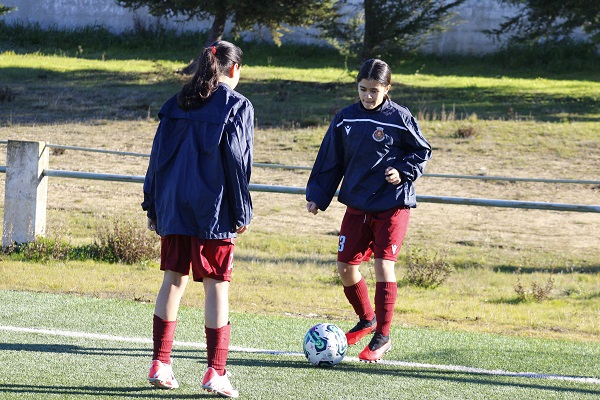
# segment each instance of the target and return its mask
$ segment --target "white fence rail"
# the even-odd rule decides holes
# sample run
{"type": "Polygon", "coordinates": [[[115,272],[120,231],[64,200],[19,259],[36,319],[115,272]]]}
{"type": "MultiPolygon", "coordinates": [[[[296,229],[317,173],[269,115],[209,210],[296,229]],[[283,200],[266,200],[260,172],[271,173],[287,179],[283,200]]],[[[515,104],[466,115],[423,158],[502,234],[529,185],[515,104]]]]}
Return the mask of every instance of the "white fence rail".
{"type": "MultiPolygon", "coordinates": [[[[582,180],[560,179],[538,178],[507,177],[497,176],[475,175],[439,174],[424,173],[423,177],[451,179],[485,180],[498,181],[521,182],[555,183],[578,184],[591,184],[600,185],[600,180],[582,180]]],[[[102,153],[117,155],[141,157],[145,157],[149,158],[151,154],[102,149],[53,144],[46,144],[46,147],[50,148],[102,153]]],[[[297,170],[306,170],[310,171],[313,168],[309,166],[294,166],[281,164],[265,163],[258,163],[254,162],[252,167],[267,168],[297,170]]],[[[6,172],[6,166],[0,166],[0,173],[6,172]]],[[[0,141],[0,144],[7,144],[9,141],[0,141]]],[[[91,177],[83,179],[96,179],[91,177]]]]}
{"type": "MultiPolygon", "coordinates": [[[[42,142],[0,141],[0,144],[7,144],[7,166],[0,166],[0,173],[6,173],[3,246],[15,242],[26,242],[34,240],[36,236],[45,234],[45,218],[47,183],[47,177],[54,177],[136,183],[143,183],[144,176],[56,170],[48,168],[48,149],[53,148],[95,152],[130,156],[149,157],[148,154],[49,144],[42,142]],[[23,165],[35,164],[26,169],[23,165]]],[[[421,195],[417,197],[417,202],[492,207],[595,213],[600,213],[600,205],[567,204],[510,200],[421,195]]],[[[424,174],[425,177],[453,179],[469,179],[578,184],[600,184],[600,181],[590,180],[578,180],[481,176],[434,174],[424,174]]],[[[251,184],[250,191],[305,195],[305,188],[286,186],[251,184]]],[[[310,170],[310,167],[262,163],[253,163],[254,167],[310,170]]]]}
{"type": "MultiPolygon", "coordinates": [[[[531,209],[559,211],[585,212],[600,213],[600,206],[573,204],[567,204],[505,200],[493,199],[469,198],[438,196],[417,195],[417,202],[478,206],[531,209]]],[[[143,183],[145,176],[102,174],[61,170],[45,170],[45,175],[51,177],[86,179],[138,183],[143,183]]],[[[280,193],[305,195],[305,188],[301,187],[297,187],[273,185],[249,184],[250,191],[280,193]]]]}

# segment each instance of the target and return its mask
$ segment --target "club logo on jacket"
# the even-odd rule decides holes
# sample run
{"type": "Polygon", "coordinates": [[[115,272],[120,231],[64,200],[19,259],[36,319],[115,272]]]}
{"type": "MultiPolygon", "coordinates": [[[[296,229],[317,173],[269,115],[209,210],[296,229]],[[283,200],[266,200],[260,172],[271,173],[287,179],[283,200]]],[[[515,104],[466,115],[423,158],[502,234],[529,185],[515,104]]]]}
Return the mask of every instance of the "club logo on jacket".
{"type": "Polygon", "coordinates": [[[344,128],[345,128],[346,134],[347,135],[349,135],[350,134],[351,126],[346,125],[344,128]]]}
{"type": "Polygon", "coordinates": [[[375,141],[380,142],[384,140],[385,136],[384,132],[382,127],[377,127],[372,136],[375,141]]]}

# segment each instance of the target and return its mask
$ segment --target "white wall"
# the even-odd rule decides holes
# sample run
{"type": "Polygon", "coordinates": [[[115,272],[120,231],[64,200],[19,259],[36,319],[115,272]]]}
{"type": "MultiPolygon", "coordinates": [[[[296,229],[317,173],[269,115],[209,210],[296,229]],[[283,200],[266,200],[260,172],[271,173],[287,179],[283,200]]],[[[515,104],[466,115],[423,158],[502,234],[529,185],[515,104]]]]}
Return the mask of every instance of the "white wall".
{"type": "MultiPolygon", "coordinates": [[[[135,12],[117,5],[114,0],[1,0],[5,6],[17,6],[17,10],[5,15],[4,19],[8,22],[38,23],[43,27],[75,28],[90,25],[102,25],[116,32],[121,32],[134,26],[134,18],[138,18],[147,24],[156,22],[156,18],[149,15],[146,9],[140,9],[135,12]]],[[[160,20],[166,26],[187,29],[193,29],[201,25],[204,30],[209,25],[209,20],[202,24],[198,22],[183,24],[174,20],[170,21],[160,20]]]]}
{"type": "Polygon", "coordinates": [[[495,50],[502,44],[480,31],[487,29],[493,29],[498,28],[505,18],[515,14],[515,9],[502,5],[496,0],[469,0],[456,9],[457,15],[454,19],[452,28],[445,32],[429,39],[421,51],[429,53],[440,54],[472,54],[487,53],[495,50]]]}
{"type": "MultiPolygon", "coordinates": [[[[128,9],[118,6],[114,0],[3,0],[2,3],[7,6],[17,6],[18,10],[5,15],[4,19],[9,23],[17,21],[28,23],[38,23],[44,27],[74,28],[89,25],[103,25],[116,32],[120,32],[133,27],[135,17],[147,25],[156,23],[156,19],[148,15],[147,11],[141,9],[134,13],[128,9]]],[[[495,50],[499,45],[479,31],[483,29],[496,28],[506,16],[511,15],[512,9],[500,5],[497,0],[469,0],[458,9],[460,14],[455,20],[456,25],[446,32],[430,39],[423,49],[424,52],[442,54],[476,54],[495,50]]],[[[184,23],[171,20],[160,20],[165,26],[178,29],[207,29],[212,21],[197,21],[184,23]]],[[[309,42],[315,40],[303,34],[304,30],[300,29],[283,37],[283,41],[309,42]]]]}

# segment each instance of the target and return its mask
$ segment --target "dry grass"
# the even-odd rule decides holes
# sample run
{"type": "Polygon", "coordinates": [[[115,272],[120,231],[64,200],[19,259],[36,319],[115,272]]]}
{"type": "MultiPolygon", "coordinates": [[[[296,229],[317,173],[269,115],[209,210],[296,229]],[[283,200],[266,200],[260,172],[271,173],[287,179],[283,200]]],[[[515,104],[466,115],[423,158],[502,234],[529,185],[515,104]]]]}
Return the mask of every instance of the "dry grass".
{"type": "MultiPolygon", "coordinates": [[[[413,211],[405,248],[397,265],[397,277],[406,275],[406,250],[409,246],[444,252],[456,270],[435,290],[400,286],[395,323],[403,325],[597,341],[600,333],[600,214],[447,205],[421,202],[413,211]],[[521,301],[515,287],[519,279],[525,290],[552,280],[552,287],[542,301],[521,301]]],[[[500,79],[505,85],[497,89],[499,79],[454,78],[408,74],[397,77],[404,84],[392,94],[395,100],[405,95],[428,104],[435,99],[467,99],[456,110],[465,110],[469,123],[453,112],[441,118],[425,117],[419,125],[435,149],[426,171],[430,173],[598,180],[600,173],[600,144],[593,81],[586,93],[579,81],[557,80],[548,81],[500,79]],[[525,103],[544,118],[547,103],[556,104],[551,119],[563,115],[577,122],[526,122],[497,112],[506,102],[522,111],[525,103]],[[519,87],[535,84],[534,89],[544,92],[531,101],[519,87]],[[497,117],[484,120],[474,117],[490,103],[497,117]],[[555,99],[576,82],[575,90],[563,94],[570,100],[562,105],[555,99]],[[467,103],[484,95],[482,103],[467,103]]],[[[0,88],[10,88],[11,101],[1,103],[0,139],[42,140],[48,143],[149,153],[157,122],[147,118],[182,82],[170,72],[171,64],[127,61],[121,65],[88,61],[95,68],[72,65],[72,59],[57,57],[52,67],[71,66],[63,72],[46,69],[21,80],[30,63],[45,61],[40,56],[19,58],[3,72],[15,74],[14,82],[2,83],[0,88]],[[132,63],[141,70],[122,72],[132,63]]],[[[303,196],[271,193],[253,193],[255,217],[249,231],[239,238],[231,302],[233,310],[256,313],[313,315],[317,318],[354,318],[335,275],[336,236],[345,207],[334,201],[327,211],[314,216],[306,212],[303,196]]],[[[240,85],[240,92],[248,91],[261,114],[255,141],[255,161],[297,165],[311,165],[326,127],[298,128],[323,118],[354,97],[353,88],[344,89],[350,80],[341,70],[247,67],[249,79],[240,85]],[[268,119],[283,118],[285,128],[266,128],[268,119]],[[274,90],[287,90],[285,101],[273,101],[274,90]],[[316,73],[327,74],[321,85],[315,85],[316,73]],[[295,81],[285,79],[290,72],[298,74],[295,81]],[[301,116],[301,124],[289,119],[301,116]]],[[[7,259],[0,261],[1,289],[61,292],[154,301],[160,278],[155,263],[130,266],[76,261],[27,264],[7,259]]],[[[50,178],[48,198],[48,234],[67,238],[72,245],[93,243],[98,227],[118,217],[143,221],[141,184],[50,178]]],[[[416,183],[418,194],[588,204],[600,205],[600,186],[425,178],[416,183]]],[[[134,175],[144,175],[148,159],[67,150],[51,154],[49,168],[134,175]]],[[[254,168],[253,183],[304,187],[309,172],[254,168]]],[[[203,301],[202,285],[190,285],[184,304],[202,307],[203,301]]],[[[372,265],[366,264],[362,270],[373,288],[372,265]]],[[[0,206],[4,198],[4,175],[0,174],[0,206]]],[[[0,149],[0,165],[5,165],[5,152],[0,149]]],[[[415,103],[412,110],[418,112],[421,106],[415,103]]]]}
{"type": "MultiPolygon", "coordinates": [[[[413,211],[406,244],[432,250],[444,249],[457,270],[435,291],[401,286],[396,319],[398,324],[536,336],[596,340],[600,329],[598,309],[600,250],[597,245],[600,234],[600,214],[591,214],[462,206],[422,203],[413,211]],[[526,272],[519,275],[525,289],[553,277],[555,285],[546,300],[538,302],[520,302],[514,288],[518,278],[514,272],[519,268],[526,272]],[[575,271],[593,271],[584,275],[575,271]]],[[[319,318],[352,318],[352,313],[344,298],[337,281],[334,268],[336,235],[345,208],[335,201],[326,212],[313,216],[305,211],[303,196],[271,193],[254,193],[255,216],[250,231],[239,238],[232,308],[241,311],[276,314],[313,315],[319,318]]],[[[600,159],[600,147],[589,146],[585,159],[569,156],[585,143],[571,143],[557,153],[549,140],[536,150],[495,139],[499,133],[523,128],[523,122],[480,122],[478,126],[480,137],[463,141],[451,137],[456,127],[451,123],[424,122],[421,126],[436,149],[427,172],[455,174],[478,174],[531,177],[596,179],[598,171],[588,168],[600,159]]],[[[93,242],[97,226],[117,216],[143,219],[140,185],[52,178],[50,183],[48,230],[70,238],[72,244],[93,242]]],[[[129,267],[114,265],[97,268],[92,262],[29,264],[24,273],[14,276],[0,287],[15,289],[69,292],[153,301],[160,276],[154,264],[129,267]],[[47,276],[49,271],[56,271],[59,280],[47,276]],[[82,274],[88,277],[85,284],[78,279],[82,274]]],[[[131,122],[107,121],[39,126],[0,127],[0,138],[42,139],[52,143],[148,153],[156,125],[156,121],[139,120],[131,122]]],[[[587,185],[555,185],[532,183],[490,182],[424,178],[417,185],[420,194],[593,204],[600,204],[600,189],[587,185]]],[[[322,129],[270,129],[257,131],[255,161],[302,165],[311,165],[322,129]]],[[[50,158],[51,168],[139,175],[145,174],[148,159],[68,151],[50,158]]],[[[304,187],[308,172],[254,168],[252,181],[256,183],[304,187]]],[[[200,285],[192,285],[185,301],[187,305],[202,306],[203,296],[200,285]]],[[[558,138],[572,129],[589,129],[585,122],[561,128],[551,126],[558,138]]],[[[7,272],[21,264],[3,261],[3,276],[12,276],[7,272]]],[[[399,278],[406,273],[403,254],[397,268],[399,278]]],[[[364,272],[372,285],[372,266],[364,265],[364,272]]],[[[534,133],[521,137],[521,142],[535,142],[534,133]]],[[[529,131],[543,128],[532,122],[525,124],[529,131]]],[[[0,174],[0,190],[3,190],[3,178],[0,174]]]]}

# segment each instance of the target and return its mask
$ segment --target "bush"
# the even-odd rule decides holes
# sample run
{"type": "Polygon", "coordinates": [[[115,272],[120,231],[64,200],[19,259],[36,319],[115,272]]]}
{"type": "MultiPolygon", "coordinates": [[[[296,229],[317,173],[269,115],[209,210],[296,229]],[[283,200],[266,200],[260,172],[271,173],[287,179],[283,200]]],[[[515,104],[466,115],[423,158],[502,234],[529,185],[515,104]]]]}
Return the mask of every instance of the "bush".
{"type": "Polygon", "coordinates": [[[545,283],[541,284],[537,282],[532,282],[531,287],[531,291],[527,291],[523,285],[520,277],[521,271],[521,267],[516,271],[517,277],[517,281],[514,287],[516,293],[519,301],[524,302],[532,299],[538,302],[541,302],[549,297],[554,286],[554,279],[550,276],[545,283]]]}
{"type": "Polygon", "coordinates": [[[599,57],[595,44],[566,39],[560,42],[549,41],[544,43],[528,44],[509,44],[497,52],[486,56],[487,59],[505,68],[512,69],[534,70],[546,72],[561,73],[566,73],[574,71],[588,70],[592,71],[597,68],[599,57]]]}
{"type": "Polygon", "coordinates": [[[459,127],[455,133],[454,137],[461,139],[468,139],[478,137],[479,133],[476,127],[471,125],[467,126],[463,126],[459,127]]]}
{"type": "Polygon", "coordinates": [[[157,236],[149,231],[145,227],[139,226],[130,221],[115,219],[110,226],[104,225],[99,227],[97,231],[97,237],[93,244],[73,247],[67,240],[59,238],[49,238],[38,236],[33,242],[18,244],[14,243],[9,246],[3,247],[0,253],[0,260],[10,257],[35,262],[47,262],[53,260],[85,260],[90,259],[109,262],[120,262],[128,264],[132,264],[155,259],[159,257],[157,236]]]}
{"type": "Polygon", "coordinates": [[[25,259],[38,262],[46,262],[50,260],[64,260],[68,259],[72,247],[69,242],[61,239],[40,237],[36,237],[34,241],[22,245],[22,253],[25,259]]]}
{"type": "Polygon", "coordinates": [[[141,57],[149,52],[156,56],[177,59],[176,52],[195,54],[206,35],[204,32],[187,31],[183,32],[173,29],[165,29],[159,25],[146,27],[136,23],[133,29],[118,33],[111,32],[108,28],[102,25],[91,25],[69,29],[56,26],[44,27],[37,23],[25,23],[18,21],[10,24],[0,19],[0,50],[13,50],[17,52],[33,52],[37,51],[41,53],[66,55],[76,57],[99,59],[104,57],[113,58],[134,58],[141,57]]]}
{"type": "Polygon", "coordinates": [[[61,239],[49,238],[38,236],[33,242],[23,243],[12,243],[11,245],[3,247],[0,253],[0,261],[8,257],[36,262],[46,262],[50,260],[67,260],[70,256],[72,247],[69,242],[61,239]]]}
{"type": "Polygon", "coordinates": [[[157,258],[159,255],[157,248],[157,236],[138,224],[133,223],[131,220],[127,221],[116,219],[113,222],[112,227],[102,226],[98,229],[97,236],[97,240],[90,251],[96,252],[96,258],[104,261],[113,262],[121,262],[129,264],[133,264],[138,262],[157,258]]]}
{"type": "Polygon", "coordinates": [[[407,271],[403,281],[411,285],[427,288],[434,288],[442,284],[448,277],[453,270],[452,266],[447,260],[447,254],[445,250],[440,252],[436,251],[432,254],[427,251],[417,247],[408,249],[407,260],[407,271]]]}

